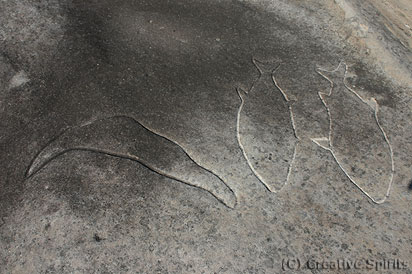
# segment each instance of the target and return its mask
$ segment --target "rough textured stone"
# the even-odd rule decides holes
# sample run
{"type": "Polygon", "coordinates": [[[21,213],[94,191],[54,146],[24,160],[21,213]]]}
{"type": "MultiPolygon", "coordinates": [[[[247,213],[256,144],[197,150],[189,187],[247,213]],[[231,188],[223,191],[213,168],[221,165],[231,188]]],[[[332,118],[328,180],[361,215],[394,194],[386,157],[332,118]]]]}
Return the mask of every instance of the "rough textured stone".
{"type": "MultiPolygon", "coordinates": [[[[0,273],[279,273],[289,259],[299,258],[304,272],[319,273],[321,269],[303,269],[307,260],[332,262],[341,259],[380,262],[391,259],[407,263],[405,273],[412,272],[412,191],[412,90],[410,32],[410,10],[402,10],[402,19],[393,19],[400,11],[391,0],[392,13],[373,1],[338,0],[302,1],[291,0],[151,1],[2,0],[0,7],[0,273]],[[273,82],[265,87],[287,94],[266,117],[260,111],[253,137],[247,138],[247,145],[256,156],[253,165],[247,161],[238,141],[237,116],[241,102],[237,90],[252,91],[260,75],[252,59],[268,64],[275,61],[281,64],[273,74],[273,82]],[[283,121],[290,115],[298,142],[287,182],[275,193],[268,190],[250,168],[271,157],[265,131],[276,119],[273,114],[284,108],[283,121]],[[128,117],[169,141],[164,146],[139,139],[138,127],[110,119],[119,116],[128,117]],[[368,181],[368,171],[379,179],[393,174],[388,198],[377,205],[361,191],[385,195],[388,183],[368,181]],[[342,60],[348,65],[344,78],[323,77],[317,71],[333,71],[342,60]],[[323,98],[341,80],[339,100],[323,98]],[[376,164],[381,159],[393,159],[394,167],[376,164]],[[198,181],[197,165],[208,172],[198,181]],[[29,169],[42,159],[39,169],[29,169]],[[356,185],[358,176],[362,181],[359,189],[356,185]],[[331,133],[335,142],[326,142],[331,133]],[[375,100],[379,111],[372,111],[375,100]],[[108,118],[109,123],[96,123],[108,118]],[[330,120],[340,126],[331,127],[330,120]],[[193,174],[185,166],[193,166],[193,174]],[[383,132],[387,138],[376,136],[383,132]]],[[[263,111],[277,100],[261,100],[263,111]]],[[[270,130],[280,140],[286,133],[270,130]]],[[[360,273],[359,269],[341,270],[341,273],[360,273]]]]}

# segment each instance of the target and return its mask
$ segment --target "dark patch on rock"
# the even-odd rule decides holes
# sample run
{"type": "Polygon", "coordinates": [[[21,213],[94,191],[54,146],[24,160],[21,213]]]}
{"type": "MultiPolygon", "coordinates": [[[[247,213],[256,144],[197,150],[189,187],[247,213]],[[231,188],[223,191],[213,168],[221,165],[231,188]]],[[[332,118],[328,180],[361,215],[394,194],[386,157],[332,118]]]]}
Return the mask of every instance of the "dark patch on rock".
{"type": "Polygon", "coordinates": [[[101,242],[103,239],[104,241],[104,239],[100,237],[96,232],[93,237],[93,239],[97,242],[101,242]]]}

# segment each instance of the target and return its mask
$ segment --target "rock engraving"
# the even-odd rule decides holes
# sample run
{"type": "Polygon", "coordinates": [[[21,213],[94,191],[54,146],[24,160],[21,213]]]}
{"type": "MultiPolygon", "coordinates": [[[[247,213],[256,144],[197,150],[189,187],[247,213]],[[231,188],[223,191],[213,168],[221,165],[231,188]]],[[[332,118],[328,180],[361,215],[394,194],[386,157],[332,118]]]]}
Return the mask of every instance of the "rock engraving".
{"type": "Polygon", "coordinates": [[[374,98],[367,100],[363,98],[354,90],[345,83],[347,68],[345,63],[341,62],[337,68],[331,71],[318,68],[317,72],[331,83],[331,87],[328,93],[319,92],[320,97],[327,110],[329,117],[329,136],[312,139],[315,143],[330,152],[339,166],[352,183],[356,185],[361,191],[375,203],[383,203],[389,195],[393,179],[394,169],[393,150],[386,134],[379,121],[378,116],[379,106],[374,98]]]}
{"type": "Polygon", "coordinates": [[[27,177],[31,177],[38,172],[51,161],[65,153],[72,151],[89,151],[137,161],[151,170],[159,174],[178,181],[207,191],[228,207],[233,208],[236,204],[236,197],[232,190],[226,185],[224,181],[211,171],[206,169],[195,162],[185,151],[182,146],[166,137],[143,125],[133,118],[128,116],[114,116],[107,118],[99,119],[84,125],[70,128],[46,145],[33,160],[26,174],[27,177]]]}
{"type": "Polygon", "coordinates": [[[295,128],[292,109],[292,102],[284,91],[276,83],[274,75],[280,64],[279,62],[263,63],[253,58],[253,63],[261,74],[248,92],[238,88],[237,91],[241,101],[237,116],[237,137],[239,145],[246,160],[253,173],[269,191],[274,192],[281,190],[284,185],[288,182],[296,155],[296,148],[298,141],[295,128]]]}

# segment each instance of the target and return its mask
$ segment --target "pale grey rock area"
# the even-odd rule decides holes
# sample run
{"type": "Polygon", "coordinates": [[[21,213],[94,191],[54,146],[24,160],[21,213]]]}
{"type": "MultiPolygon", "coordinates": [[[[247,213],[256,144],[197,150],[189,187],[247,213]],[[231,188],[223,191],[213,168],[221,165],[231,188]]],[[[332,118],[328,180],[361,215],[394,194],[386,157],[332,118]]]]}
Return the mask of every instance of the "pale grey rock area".
{"type": "Polygon", "coordinates": [[[0,5],[0,273],[391,273],[412,273],[412,141],[411,6],[408,1],[298,0],[144,0],[88,1],[66,0],[1,0],[0,5]]]}

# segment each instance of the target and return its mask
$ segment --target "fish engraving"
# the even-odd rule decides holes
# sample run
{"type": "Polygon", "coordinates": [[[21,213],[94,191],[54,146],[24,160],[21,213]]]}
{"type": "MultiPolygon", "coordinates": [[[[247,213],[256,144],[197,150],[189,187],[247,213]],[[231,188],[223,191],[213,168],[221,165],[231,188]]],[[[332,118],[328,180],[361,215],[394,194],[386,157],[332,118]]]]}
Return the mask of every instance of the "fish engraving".
{"type": "Polygon", "coordinates": [[[132,117],[120,115],[96,120],[87,124],[70,128],[46,145],[33,160],[26,173],[26,177],[30,177],[37,173],[51,161],[65,153],[72,151],[86,151],[105,154],[116,157],[137,161],[151,170],[161,175],[178,181],[207,191],[225,205],[232,208],[236,205],[236,197],[233,191],[217,175],[196,163],[183,148],[183,147],[176,142],[165,137],[143,125],[132,117]]]}
{"type": "Polygon", "coordinates": [[[296,148],[298,141],[296,134],[293,117],[292,106],[292,102],[287,95],[277,84],[275,80],[274,73],[280,67],[280,62],[268,63],[263,63],[253,58],[253,63],[259,71],[260,75],[248,92],[238,88],[237,91],[241,101],[237,117],[237,137],[239,145],[246,160],[253,173],[268,190],[272,192],[278,192],[288,181],[290,176],[296,153],[296,148]]]}
{"type": "Polygon", "coordinates": [[[367,100],[363,98],[354,90],[349,87],[345,82],[347,70],[346,64],[341,62],[337,68],[331,71],[318,68],[317,72],[331,83],[331,87],[328,93],[319,92],[320,97],[327,110],[329,117],[329,136],[325,137],[311,139],[318,145],[330,152],[339,166],[352,183],[356,185],[362,192],[375,203],[383,203],[389,195],[393,179],[394,171],[393,151],[387,136],[379,121],[378,116],[379,106],[374,98],[367,100]]]}

